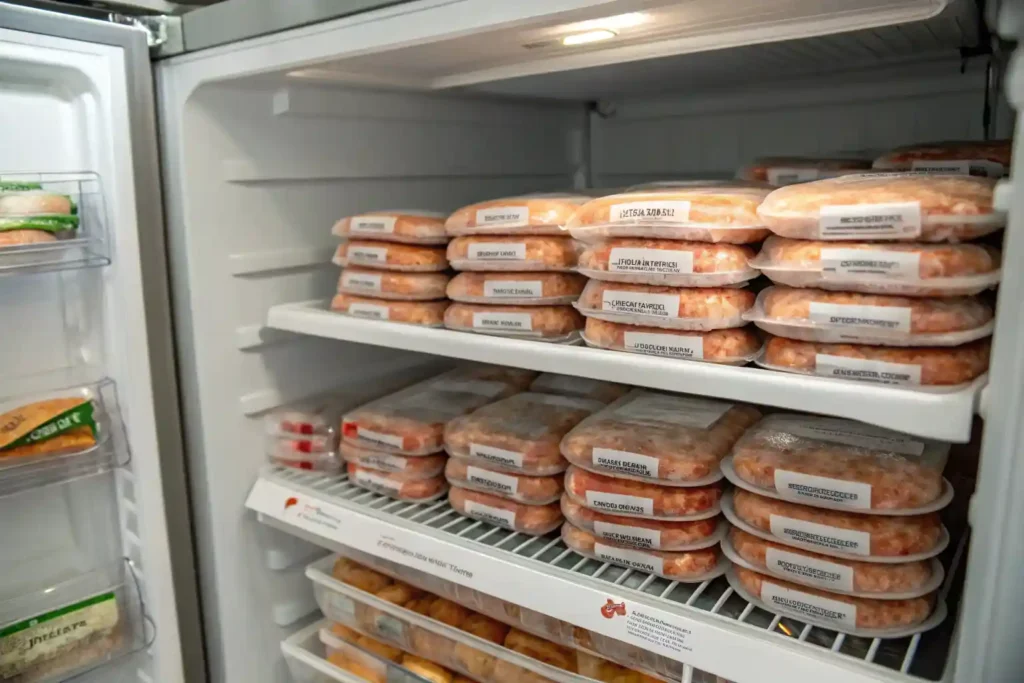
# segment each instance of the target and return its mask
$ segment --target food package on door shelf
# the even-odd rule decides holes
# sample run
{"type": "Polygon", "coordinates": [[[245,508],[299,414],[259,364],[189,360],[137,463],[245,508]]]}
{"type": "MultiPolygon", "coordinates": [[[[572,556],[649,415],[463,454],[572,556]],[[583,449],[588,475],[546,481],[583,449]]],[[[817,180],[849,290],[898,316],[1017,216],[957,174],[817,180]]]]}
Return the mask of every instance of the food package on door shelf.
{"type": "Polygon", "coordinates": [[[426,273],[383,271],[364,268],[344,268],[339,278],[337,292],[389,300],[408,301],[426,301],[444,299],[449,277],[446,273],[426,273]]]}
{"type": "Polygon", "coordinates": [[[771,193],[757,211],[773,233],[789,238],[819,240],[891,240],[928,242],[965,241],[997,231],[1005,226],[1006,214],[993,208],[994,179],[964,176],[917,174],[869,173],[816,181],[780,188],[771,193]]]}
{"type": "Polygon", "coordinates": [[[538,271],[569,272],[574,270],[577,262],[577,248],[575,242],[567,236],[513,236],[480,235],[457,237],[448,244],[447,257],[453,269],[461,271],[538,271]]]}
{"type": "Polygon", "coordinates": [[[348,480],[358,486],[382,495],[399,500],[414,502],[425,502],[434,500],[442,497],[449,487],[443,476],[436,476],[431,478],[411,480],[402,475],[383,472],[362,467],[350,461],[347,465],[348,480]]]}
{"type": "Polygon", "coordinates": [[[763,367],[780,371],[881,384],[914,387],[954,387],[968,383],[985,373],[988,369],[990,352],[990,339],[982,339],[955,347],[889,347],[852,344],[806,342],[770,336],[757,363],[763,367]]]}
{"type": "Polygon", "coordinates": [[[579,208],[568,224],[572,236],[580,240],[591,241],[614,237],[628,237],[742,244],[759,242],[769,234],[755,210],[772,189],[733,181],[678,181],[638,186],[623,192],[593,199],[579,208]]]}
{"type": "Polygon", "coordinates": [[[612,322],[672,329],[702,331],[740,327],[747,324],[742,315],[754,305],[756,295],[750,290],[734,287],[712,288],[689,288],[623,283],[614,283],[590,280],[575,306],[585,316],[612,322]]]}
{"type": "Polygon", "coordinates": [[[460,208],[448,217],[445,225],[448,236],[479,235],[565,235],[565,225],[579,206],[590,200],[590,196],[562,193],[539,193],[485,201],[460,208]]]}
{"type": "Polygon", "coordinates": [[[344,242],[338,247],[332,260],[336,265],[344,267],[366,267],[381,270],[404,272],[439,272],[448,269],[448,263],[444,247],[421,246],[375,241],[354,240],[344,242]]]}
{"type": "Polygon", "coordinates": [[[338,293],[333,297],[330,307],[334,311],[355,317],[430,327],[442,327],[444,323],[444,315],[449,304],[448,300],[432,301],[397,301],[338,293]]]}
{"type": "Polygon", "coordinates": [[[632,670],[618,664],[578,650],[577,655],[578,673],[582,676],[605,683],[660,683],[661,680],[638,671],[632,670]]]}
{"type": "Polygon", "coordinates": [[[452,456],[445,465],[445,476],[449,484],[470,490],[488,493],[510,500],[531,505],[547,505],[559,500],[563,487],[563,476],[529,476],[498,471],[473,464],[473,461],[452,456]]]}
{"type": "Polygon", "coordinates": [[[673,487],[597,474],[570,465],[565,478],[565,490],[571,501],[597,511],[628,517],[685,521],[714,518],[719,512],[723,487],[718,483],[697,487],[673,487]]]}
{"type": "Polygon", "coordinates": [[[759,272],[748,264],[756,256],[752,247],[741,245],[678,241],[663,239],[615,238],[586,245],[579,257],[578,272],[590,278],[605,281],[683,287],[721,287],[744,283],[756,277],[759,272]]]}
{"type": "Polygon", "coordinates": [[[449,241],[444,228],[444,214],[417,210],[388,210],[361,214],[340,219],[333,225],[332,234],[344,238],[358,238],[401,243],[429,245],[443,245],[449,241]]]}
{"type": "Polygon", "coordinates": [[[362,447],[354,443],[343,441],[340,446],[340,454],[345,461],[366,469],[387,473],[391,481],[414,481],[435,478],[444,471],[447,456],[442,453],[418,456],[402,456],[362,447]]]}
{"type": "Polygon", "coordinates": [[[563,519],[558,502],[545,505],[532,505],[520,503],[496,496],[453,486],[449,491],[449,501],[453,509],[466,516],[528,535],[544,535],[558,528],[563,519]]]}
{"type": "Polygon", "coordinates": [[[755,306],[744,314],[745,318],[771,334],[797,340],[826,343],[850,342],[890,346],[955,346],[990,336],[994,326],[994,311],[989,303],[978,297],[918,298],[772,286],[760,292],[755,306]]]}
{"type": "Polygon", "coordinates": [[[447,286],[447,297],[454,301],[473,304],[541,305],[571,304],[576,301],[586,282],[586,277],[573,273],[541,272],[501,272],[463,272],[455,276],[447,286]]]}
{"type": "Polygon", "coordinates": [[[531,385],[529,390],[536,392],[556,394],[596,400],[606,404],[614,401],[630,391],[630,387],[626,385],[567,375],[552,373],[544,373],[537,377],[531,385]]]}
{"type": "Polygon", "coordinates": [[[45,242],[52,242],[71,234],[79,227],[78,207],[70,196],[46,189],[42,183],[26,181],[1,181],[0,186],[0,247],[45,242]]]}
{"type": "Polygon", "coordinates": [[[867,171],[871,168],[871,162],[865,159],[849,158],[818,158],[781,156],[755,159],[752,163],[741,168],[737,173],[737,177],[745,180],[764,182],[771,186],[783,186],[867,171]]]}
{"type": "Polygon", "coordinates": [[[605,321],[597,318],[587,318],[582,338],[588,346],[604,349],[687,360],[736,365],[743,365],[756,358],[762,346],[761,339],[749,328],[735,328],[705,331],[675,330],[605,321]]]}
{"type": "Polygon", "coordinates": [[[777,413],[766,417],[751,428],[736,442],[730,460],[724,468],[728,477],[738,486],[809,505],[841,510],[916,513],[933,512],[948,503],[953,491],[941,476],[951,449],[948,444],[916,437],[850,420],[801,414],[777,413]]]}
{"type": "Polygon", "coordinates": [[[268,435],[266,441],[268,457],[272,463],[303,470],[330,472],[338,472],[341,468],[337,448],[337,434],[333,435],[283,436],[268,435]]]}
{"type": "Polygon", "coordinates": [[[564,471],[567,465],[559,450],[559,444],[563,436],[583,419],[605,406],[594,400],[540,393],[524,392],[485,406],[469,414],[456,418],[449,422],[444,431],[444,445],[449,454],[463,458],[490,469],[534,476],[550,476],[564,471]]]}
{"type": "Polygon", "coordinates": [[[720,480],[722,476],[719,464],[748,428],[761,418],[760,411],[751,406],[714,400],[635,389],[631,393],[583,421],[569,432],[561,442],[560,452],[573,465],[596,473],[671,486],[703,486],[720,480]]]}
{"type": "Polygon", "coordinates": [[[34,460],[87,452],[109,437],[109,429],[104,429],[108,410],[100,386],[94,385],[59,390],[28,397],[4,400],[0,406],[0,473],[4,467],[34,460]]]}
{"type": "Polygon", "coordinates": [[[998,178],[1007,174],[1010,167],[1012,151],[1012,139],[986,141],[951,141],[910,145],[895,149],[875,159],[873,166],[876,170],[889,171],[920,171],[938,174],[958,174],[982,176],[998,178]]]}
{"type": "Polygon", "coordinates": [[[647,550],[661,550],[672,551],[697,550],[717,545],[725,534],[728,525],[719,517],[688,521],[670,521],[621,516],[595,511],[575,502],[568,496],[563,494],[561,501],[562,512],[568,522],[600,539],[615,545],[647,550]]]}
{"type": "Polygon", "coordinates": [[[579,332],[583,326],[583,317],[571,306],[524,306],[454,303],[445,311],[444,322],[447,329],[554,343],[574,344],[579,342],[579,332]]]}

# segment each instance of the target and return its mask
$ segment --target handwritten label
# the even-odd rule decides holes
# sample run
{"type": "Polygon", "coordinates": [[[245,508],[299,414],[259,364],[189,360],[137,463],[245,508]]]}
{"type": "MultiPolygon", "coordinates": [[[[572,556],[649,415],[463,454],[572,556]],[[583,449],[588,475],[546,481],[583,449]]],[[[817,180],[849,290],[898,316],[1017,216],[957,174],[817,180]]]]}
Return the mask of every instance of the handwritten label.
{"type": "Polygon", "coordinates": [[[601,560],[625,566],[649,573],[663,573],[664,564],[662,559],[636,550],[621,548],[600,543],[594,543],[594,554],[601,560]]]}
{"type": "Polygon", "coordinates": [[[625,545],[639,548],[654,549],[661,549],[661,534],[660,530],[611,523],[600,521],[594,521],[594,533],[597,537],[625,545]]]}
{"type": "Polygon", "coordinates": [[[604,448],[592,448],[592,465],[598,470],[646,478],[657,478],[659,462],[657,458],[629,452],[604,448]]]}

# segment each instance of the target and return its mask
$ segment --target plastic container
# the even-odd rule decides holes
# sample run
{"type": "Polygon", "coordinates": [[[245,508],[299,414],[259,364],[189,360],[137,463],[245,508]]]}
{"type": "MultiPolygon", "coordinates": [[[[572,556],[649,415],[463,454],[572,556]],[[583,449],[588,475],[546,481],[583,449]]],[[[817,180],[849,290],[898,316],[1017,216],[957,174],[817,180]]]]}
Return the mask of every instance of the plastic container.
{"type": "MultiPolygon", "coordinates": [[[[353,632],[358,638],[353,642],[341,638],[325,625],[319,629],[319,638],[326,652],[328,663],[370,683],[388,683],[393,680],[411,683],[427,683],[431,678],[418,675],[402,665],[404,658],[409,657],[411,662],[417,658],[405,654],[399,649],[353,632]]],[[[440,680],[451,681],[453,674],[447,670],[442,668],[444,675],[440,680]]],[[[306,680],[298,677],[297,682],[306,680]]]]}
{"type": "Polygon", "coordinates": [[[269,413],[264,419],[265,431],[268,436],[304,436],[319,435],[324,436],[337,435],[345,399],[341,396],[324,395],[320,397],[290,404],[269,413]]]}
{"type": "Polygon", "coordinates": [[[571,501],[597,511],[628,517],[688,521],[712,518],[718,514],[723,487],[717,483],[699,487],[673,487],[597,474],[571,466],[566,474],[565,489],[571,501]]]}
{"type": "Polygon", "coordinates": [[[956,347],[888,347],[853,344],[832,344],[798,341],[777,337],[769,337],[762,356],[757,359],[758,365],[773,370],[879,384],[908,387],[956,387],[964,385],[985,373],[988,368],[991,342],[986,338],[956,347]]]}
{"type": "Polygon", "coordinates": [[[737,328],[706,331],[684,331],[603,321],[597,318],[587,318],[582,338],[588,346],[604,349],[694,361],[701,361],[733,365],[743,365],[756,358],[762,345],[756,334],[749,328],[737,328]]]}
{"type": "Polygon", "coordinates": [[[987,141],[952,141],[911,145],[898,148],[875,159],[873,166],[876,170],[893,171],[921,171],[931,173],[972,175],[998,178],[1007,174],[1011,163],[1012,139],[987,141]]]}
{"type": "Polygon", "coordinates": [[[994,179],[963,176],[916,174],[869,173],[815,181],[777,189],[768,196],[758,209],[758,214],[773,233],[789,238],[819,240],[887,240],[937,242],[970,240],[997,231],[1006,225],[1006,214],[993,208],[994,179]]]}
{"type": "Polygon", "coordinates": [[[737,171],[737,177],[750,181],[765,182],[772,186],[783,186],[865,171],[871,169],[871,162],[863,159],[849,158],[768,157],[767,157],[762,157],[737,171]]]}
{"type": "Polygon", "coordinates": [[[908,296],[961,296],[977,294],[997,284],[1000,279],[1000,252],[988,245],[972,244],[916,244],[793,240],[772,236],[765,242],[761,251],[751,263],[775,283],[797,287],[813,287],[827,290],[908,296]]]}
{"type": "Polygon", "coordinates": [[[661,239],[617,238],[588,245],[579,256],[578,272],[590,278],[605,281],[683,287],[721,287],[743,283],[756,277],[759,273],[748,264],[754,256],[754,251],[749,246],[676,241],[661,239]]]}
{"type": "Polygon", "coordinates": [[[716,578],[724,574],[729,564],[717,547],[685,552],[672,552],[637,549],[604,542],[591,534],[568,523],[562,526],[561,535],[563,542],[576,553],[589,558],[644,572],[674,581],[689,583],[698,583],[716,578]]]}
{"type": "Polygon", "coordinates": [[[528,535],[544,535],[556,530],[563,520],[559,505],[555,503],[544,505],[529,505],[513,501],[497,496],[453,486],[449,492],[449,504],[459,513],[472,518],[528,535]]]}
{"type": "Polygon", "coordinates": [[[574,270],[577,262],[577,250],[572,238],[559,236],[496,236],[486,235],[457,237],[448,244],[447,257],[453,269],[464,271],[542,271],[565,272],[574,270]]]}
{"type": "Polygon", "coordinates": [[[444,324],[448,329],[485,334],[559,343],[569,343],[577,341],[583,325],[583,317],[570,306],[523,306],[453,303],[444,314],[444,324]]]}
{"type": "Polygon", "coordinates": [[[735,183],[708,181],[659,183],[631,188],[626,192],[593,199],[579,208],[568,225],[573,238],[590,241],[612,237],[636,237],[650,239],[666,239],[743,244],[762,241],[769,233],[756,213],[757,207],[770,192],[770,188],[753,187],[735,183]]]}
{"type": "Polygon", "coordinates": [[[659,683],[660,679],[649,676],[641,672],[632,670],[597,656],[580,651],[576,652],[578,672],[582,676],[605,683],[659,683]]]}
{"type": "Polygon", "coordinates": [[[703,549],[717,545],[726,534],[729,525],[720,517],[689,521],[663,521],[613,515],[595,511],[573,501],[564,494],[561,498],[561,508],[566,520],[574,526],[614,545],[646,550],[686,551],[703,549]]]}
{"type": "Polygon", "coordinates": [[[761,418],[760,410],[746,405],[636,389],[600,412],[587,418],[569,432],[561,442],[560,452],[573,465],[596,473],[670,486],[703,486],[722,479],[719,464],[742,434],[761,418]]]}
{"type": "Polygon", "coordinates": [[[332,299],[330,307],[333,311],[355,317],[430,327],[441,327],[444,323],[444,315],[449,304],[448,300],[434,301],[390,301],[385,299],[365,297],[339,293],[332,299]]]}
{"type": "Polygon", "coordinates": [[[590,280],[575,306],[585,316],[607,321],[672,329],[705,331],[745,326],[743,314],[755,304],[754,292],[740,288],[683,288],[636,284],[612,283],[590,280]]]}
{"type": "Polygon", "coordinates": [[[347,462],[347,471],[349,479],[353,484],[388,497],[405,501],[424,502],[438,499],[447,491],[448,487],[444,478],[440,476],[424,479],[410,480],[399,474],[393,474],[362,467],[352,462],[347,462]]]}
{"type": "Polygon", "coordinates": [[[554,273],[532,272],[522,273],[501,271],[496,273],[478,272],[466,272],[456,275],[447,286],[447,296],[454,301],[473,304],[546,305],[569,304],[575,302],[586,283],[586,277],[572,273],[554,273]]]}
{"type": "Polygon", "coordinates": [[[339,245],[332,260],[337,265],[344,267],[352,266],[402,272],[441,272],[449,267],[444,247],[418,246],[377,241],[352,240],[339,245]]]}
{"type": "Polygon", "coordinates": [[[849,342],[890,346],[955,346],[990,336],[994,326],[992,306],[978,297],[961,297],[944,299],[903,297],[780,287],[765,288],[758,296],[755,306],[744,314],[744,318],[771,334],[798,340],[825,343],[849,342]]]}
{"type": "Polygon", "coordinates": [[[627,385],[601,381],[587,378],[551,373],[543,373],[530,386],[531,391],[536,392],[556,394],[596,400],[606,404],[614,401],[630,391],[631,387],[627,385]]]}
{"type": "Polygon", "coordinates": [[[6,181],[0,181],[0,247],[55,241],[74,235],[80,224],[77,205],[70,193],[71,187],[61,187],[59,183],[27,181],[6,181]]]}
{"type": "Polygon", "coordinates": [[[529,476],[499,471],[482,467],[464,459],[454,457],[449,459],[444,469],[446,479],[451,485],[474,491],[488,493],[517,502],[532,505],[547,505],[559,500],[563,489],[563,476],[529,476]]]}
{"type": "Polygon", "coordinates": [[[385,210],[342,218],[333,225],[332,234],[344,238],[360,238],[403,243],[429,245],[447,244],[448,240],[444,227],[444,214],[440,213],[415,210],[385,210]]]}
{"type": "Polygon", "coordinates": [[[267,454],[270,460],[277,464],[303,470],[326,472],[338,472],[342,468],[337,451],[337,435],[312,435],[300,437],[283,437],[267,436],[267,454]]]}
{"type": "Polygon", "coordinates": [[[449,236],[493,234],[504,235],[565,235],[564,227],[579,206],[590,200],[589,196],[557,193],[539,193],[480,202],[456,210],[447,220],[445,226],[449,236]]]}
{"type": "Polygon", "coordinates": [[[444,454],[438,454],[419,456],[404,456],[381,452],[361,447],[353,443],[343,442],[340,447],[340,455],[346,462],[354,464],[362,468],[387,473],[392,481],[414,481],[435,478],[444,471],[447,458],[444,454]]]}
{"type": "Polygon", "coordinates": [[[490,469],[534,476],[548,476],[563,472],[568,465],[559,452],[559,444],[563,436],[583,419],[605,406],[594,400],[538,393],[526,392],[493,403],[449,422],[444,431],[444,445],[449,454],[467,459],[490,469]]]}
{"type": "Polygon", "coordinates": [[[383,271],[350,267],[343,270],[338,280],[338,292],[389,300],[410,301],[426,301],[444,299],[449,277],[446,273],[408,273],[383,271]]]}

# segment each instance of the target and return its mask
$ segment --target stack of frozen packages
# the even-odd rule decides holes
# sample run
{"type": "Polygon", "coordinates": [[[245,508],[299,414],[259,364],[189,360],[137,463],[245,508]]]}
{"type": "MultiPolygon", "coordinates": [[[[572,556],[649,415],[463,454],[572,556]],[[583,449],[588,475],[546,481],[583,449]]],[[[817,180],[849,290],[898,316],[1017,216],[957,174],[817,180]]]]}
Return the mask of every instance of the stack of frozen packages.
{"type": "Polygon", "coordinates": [[[579,208],[568,225],[572,236],[586,244],[579,258],[578,272],[590,278],[576,306],[586,318],[584,340],[589,346],[673,358],[741,365],[753,360],[762,344],[741,315],[754,304],[755,295],[743,285],[759,274],[747,263],[755,255],[749,244],[761,242],[768,234],[755,210],[771,189],[738,181],[705,181],[651,184],[593,200],[579,208]]]}
{"type": "Polygon", "coordinates": [[[723,473],[719,465],[737,440],[762,416],[752,406],[637,389],[582,422],[562,439],[560,451],[570,464],[561,503],[566,522],[561,533],[565,544],[581,555],[683,582],[701,582],[724,574],[728,565],[718,547],[728,527],[719,515],[723,473]]]}
{"type": "Polygon", "coordinates": [[[443,326],[444,314],[449,302],[445,297],[445,289],[449,281],[444,245],[448,242],[444,227],[444,215],[428,212],[404,211],[382,211],[343,218],[334,225],[331,233],[345,240],[335,252],[334,263],[343,267],[338,283],[337,292],[331,303],[332,310],[352,316],[433,327],[443,326]]]}
{"type": "Polygon", "coordinates": [[[912,145],[898,148],[883,155],[874,160],[873,168],[882,171],[917,171],[931,173],[969,175],[999,178],[1009,174],[1012,152],[1012,140],[1007,139],[988,141],[950,141],[912,145]]]}
{"type": "Polygon", "coordinates": [[[450,216],[444,226],[452,239],[446,254],[452,267],[460,273],[448,284],[447,295],[454,303],[445,314],[445,325],[451,329],[557,343],[578,343],[582,319],[571,306],[582,290],[584,279],[574,273],[577,257],[576,246],[563,227],[570,216],[589,197],[567,194],[536,194],[483,202],[462,208],[450,216]]]}
{"type": "Polygon", "coordinates": [[[783,413],[766,416],[736,443],[730,456],[721,463],[725,475],[737,488],[723,499],[722,510],[733,526],[722,549],[735,565],[728,578],[735,590],[757,606],[816,625],[864,637],[901,637],[932,628],[942,621],[946,609],[938,593],[944,579],[943,565],[934,558],[947,546],[950,538],[937,513],[952,500],[953,488],[942,476],[950,445],[918,438],[848,420],[783,413]]]}
{"type": "Polygon", "coordinates": [[[265,426],[266,453],[272,463],[305,470],[333,473],[341,472],[341,464],[338,455],[338,429],[343,403],[342,397],[328,395],[286,406],[267,415],[264,420],[265,426]]]}
{"type": "Polygon", "coordinates": [[[76,203],[68,195],[50,191],[38,182],[0,181],[0,247],[50,242],[73,235],[80,224],[76,203]]]}
{"type": "Polygon", "coordinates": [[[441,497],[448,489],[443,474],[446,460],[443,437],[446,423],[485,405],[524,390],[536,376],[534,372],[496,366],[474,364],[457,368],[347,412],[341,419],[341,454],[346,462],[349,480],[356,485],[396,499],[423,502],[441,497]]]}
{"type": "Polygon", "coordinates": [[[969,383],[987,370],[993,319],[992,303],[977,295],[999,282],[1000,252],[987,244],[968,242],[1003,229],[1007,216],[993,207],[995,179],[965,175],[943,175],[915,172],[856,174],[775,189],[757,211],[775,235],[767,240],[753,264],[778,285],[762,291],[755,306],[744,316],[771,334],[758,364],[788,372],[911,387],[946,387],[969,383]]]}
{"type": "Polygon", "coordinates": [[[777,187],[864,172],[871,169],[873,163],[866,159],[852,156],[838,157],[814,157],[781,156],[777,157],[762,157],[739,169],[737,178],[748,181],[765,183],[777,187]]]}

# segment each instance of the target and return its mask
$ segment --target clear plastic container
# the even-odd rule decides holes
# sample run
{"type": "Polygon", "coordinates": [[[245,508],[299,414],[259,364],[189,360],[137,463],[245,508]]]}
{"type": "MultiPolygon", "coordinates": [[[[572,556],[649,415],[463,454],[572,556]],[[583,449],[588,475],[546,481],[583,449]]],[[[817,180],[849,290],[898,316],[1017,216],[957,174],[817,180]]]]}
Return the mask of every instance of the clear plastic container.
{"type": "Polygon", "coordinates": [[[453,269],[461,271],[539,271],[568,272],[574,270],[577,262],[577,249],[573,240],[566,236],[497,236],[486,235],[457,237],[450,242],[447,251],[447,257],[453,269]]]}
{"type": "Polygon", "coordinates": [[[546,305],[569,304],[575,302],[586,283],[586,277],[573,273],[552,273],[534,272],[520,273],[503,271],[494,273],[480,272],[463,272],[453,278],[447,288],[447,297],[454,301],[473,304],[546,305]]]}
{"type": "Polygon", "coordinates": [[[742,315],[754,305],[756,295],[749,290],[740,288],[685,288],[638,284],[612,283],[590,280],[575,306],[585,316],[612,322],[672,329],[704,331],[740,327],[747,324],[742,315]]]}
{"type": "Polygon", "coordinates": [[[410,480],[399,474],[393,474],[362,467],[352,462],[347,462],[347,471],[349,479],[353,484],[391,498],[406,501],[424,502],[437,499],[444,495],[448,487],[444,477],[440,476],[424,479],[410,480]]]}
{"type": "Polygon", "coordinates": [[[759,273],[749,265],[755,254],[751,247],[741,245],[675,241],[664,239],[616,238],[587,245],[579,256],[578,272],[590,278],[605,281],[683,287],[722,287],[744,283],[756,277],[759,273]]]}
{"type": "Polygon", "coordinates": [[[994,179],[952,175],[869,173],[809,182],[777,189],[768,196],[758,209],[758,214],[773,233],[789,238],[819,240],[885,240],[938,242],[970,240],[999,230],[1006,225],[1006,214],[993,208],[994,179]]]}
{"type": "Polygon", "coordinates": [[[559,343],[570,343],[579,339],[579,332],[583,326],[583,317],[570,306],[525,306],[454,303],[445,311],[444,324],[448,329],[485,334],[559,343]]]}
{"type": "Polygon", "coordinates": [[[849,158],[817,158],[782,156],[778,157],[765,157],[757,159],[737,172],[737,177],[745,180],[764,182],[772,186],[783,186],[854,173],[861,173],[871,168],[871,162],[865,159],[849,158]]]}
{"type": "Polygon", "coordinates": [[[1011,163],[1012,139],[987,141],[951,141],[911,145],[898,148],[875,159],[873,166],[876,170],[891,171],[921,171],[940,174],[958,174],[982,176],[997,178],[1007,175],[1011,163]]]}
{"type": "Polygon", "coordinates": [[[337,435],[345,399],[341,396],[327,395],[291,404],[270,412],[264,419],[265,431],[268,436],[326,436],[337,435]]]}
{"type": "Polygon", "coordinates": [[[632,388],[627,385],[601,381],[587,378],[551,373],[543,373],[530,386],[530,390],[534,392],[549,393],[595,400],[608,404],[629,392],[632,388]]]}
{"type": "Polygon", "coordinates": [[[908,296],[935,296],[939,297],[975,295],[996,285],[1000,279],[1001,253],[992,247],[978,244],[918,244],[793,240],[773,236],[765,242],[761,251],[751,263],[775,283],[797,287],[813,287],[827,290],[908,296]]]}
{"type": "Polygon", "coordinates": [[[532,505],[547,505],[559,500],[563,489],[563,476],[530,476],[509,473],[483,467],[463,458],[451,457],[444,468],[446,478],[449,484],[473,491],[488,493],[517,502],[532,505]]]}
{"type": "Polygon", "coordinates": [[[723,487],[717,483],[699,487],[673,487],[598,474],[575,467],[570,467],[566,474],[565,489],[571,501],[597,511],[628,517],[690,521],[715,517],[719,512],[723,487]]]}
{"type": "Polygon", "coordinates": [[[605,683],[658,683],[661,679],[655,678],[612,662],[598,656],[579,651],[577,655],[577,663],[579,675],[605,683]]]}
{"type": "Polygon", "coordinates": [[[557,193],[543,194],[539,193],[485,201],[457,209],[447,220],[445,226],[449,236],[493,234],[504,235],[565,235],[564,227],[579,206],[590,200],[589,196],[557,193]]]}
{"type": "Polygon", "coordinates": [[[756,334],[749,328],[737,328],[706,331],[687,331],[632,325],[601,320],[597,318],[587,318],[582,338],[588,346],[604,349],[694,361],[701,361],[732,365],[743,365],[755,359],[760,351],[762,344],[756,334]]]}
{"type": "Polygon", "coordinates": [[[706,548],[718,545],[728,530],[728,524],[720,517],[689,521],[668,521],[619,516],[595,511],[572,501],[566,494],[561,499],[561,508],[566,520],[574,526],[615,545],[645,550],[686,551],[706,548]]]}
{"type": "Polygon", "coordinates": [[[460,514],[524,534],[538,536],[547,534],[558,528],[563,519],[558,502],[545,505],[531,505],[508,500],[498,496],[454,486],[449,491],[449,504],[460,514]]]}
{"type": "Polygon", "coordinates": [[[444,323],[444,315],[449,304],[448,300],[434,301],[390,301],[385,299],[365,297],[339,293],[332,299],[330,307],[333,311],[355,317],[430,327],[442,327],[444,323]]]}
{"type": "Polygon", "coordinates": [[[343,293],[390,300],[409,301],[428,301],[446,298],[445,292],[450,277],[444,273],[413,273],[393,272],[350,267],[343,270],[338,280],[338,292],[343,293]]]}
{"type": "Polygon", "coordinates": [[[470,414],[452,419],[444,429],[444,444],[448,453],[495,470],[534,476],[549,476],[563,472],[567,465],[559,451],[559,444],[563,436],[583,419],[605,406],[594,400],[540,393],[524,392],[483,407],[470,414]]]}
{"type": "MultiPolygon", "coordinates": [[[[403,666],[403,659],[408,656],[399,649],[353,631],[354,641],[349,641],[340,637],[327,627],[325,620],[319,630],[319,639],[325,650],[327,661],[333,666],[346,671],[364,681],[371,683],[428,683],[432,678],[419,676],[411,670],[403,666]]],[[[441,671],[448,677],[441,680],[452,680],[452,673],[442,667],[441,671]]],[[[301,675],[296,681],[307,681],[301,675]]],[[[315,679],[308,682],[315,683],[315,679]]]]}
{"type": "Polygon", "coordinates": [[[448,240],[444,227],[444,214],[440,213],[416,210],[385,210],[342,218],[333,225],[332,234],[339,237],[372,239],[389,242],[430,245],[446,244],[448,240]]]}
{"type": "Polygon", "coordinates": [[[337,265],[344,267],[352,266],[402,272],[438,272],[446,270],[449,266],[444,247],[418,246],[377,241],[351,240],[339,245],[332,260],[337,265]]]}
{"type": "Polygon", "coordinates": [[[337,435],[311,435],[299,437],[268,436],[266,441],[267,445],[267,454],[270,460],[277,464],[303,470],[327,472],[338,472],[342,468],[337,451],[337,435]]]}
{"type": "Polygon", "coordinates": [[[569,432],[561,442],[561,453],[572,465],[601,474],[671,486],[703,486],[721,479],[720,462],[746,430],[760,419],[761,413],[754,406],[636,389],[603,410],[587,418],[569,432]]]}
{"type": "Polygon", "coordinates": [[[354,464],[362,468],[387,473],[390,479],[396,481],[414,481],[435,478],[444,471],[447,456],[441,453],[417,456],[402,456],[361,447],[351,442],[341,442],[340,455],[346,462],[354,464]]]}

